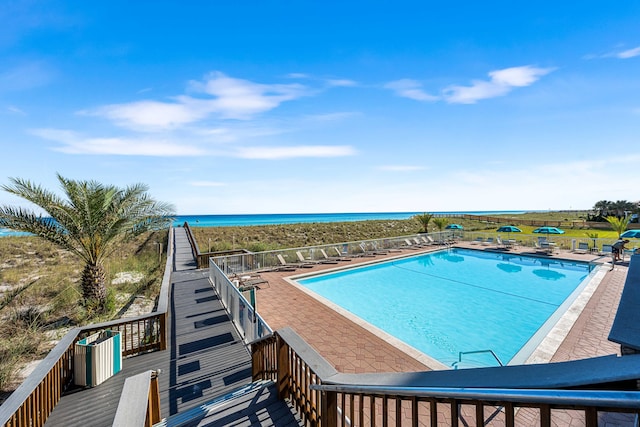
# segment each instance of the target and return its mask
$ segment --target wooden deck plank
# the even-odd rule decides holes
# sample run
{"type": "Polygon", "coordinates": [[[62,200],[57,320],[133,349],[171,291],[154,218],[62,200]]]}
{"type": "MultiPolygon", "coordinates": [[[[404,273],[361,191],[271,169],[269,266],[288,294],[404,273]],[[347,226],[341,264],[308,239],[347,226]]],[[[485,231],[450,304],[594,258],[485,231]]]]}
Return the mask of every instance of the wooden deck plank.
{"type": "Polygon", "coordinates": [[[210,283],[207,272],[195,270],[195,261],[183,229],[177,228],[176,233],[174,269],[171,276],[172,285],[169,313],[169,341],[167,350],[123,359],[123,370],[95,388],[74,387],[65,394],[47,421],[46,426],[111,426],[125,379],[130,376],[152,369],[161,370],[159,377],[161,408],[163,418],[192,408],[226,394],[251,381],[251,361],[249,351],[242,341],[210,283]]]}

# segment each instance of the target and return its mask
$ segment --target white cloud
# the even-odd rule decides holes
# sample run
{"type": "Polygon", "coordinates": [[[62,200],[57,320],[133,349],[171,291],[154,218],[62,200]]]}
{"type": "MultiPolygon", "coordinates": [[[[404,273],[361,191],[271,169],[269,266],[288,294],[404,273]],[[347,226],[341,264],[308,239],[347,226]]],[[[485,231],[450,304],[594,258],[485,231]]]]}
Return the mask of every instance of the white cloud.
{"type": "Polygon", "coordinates": [[[238,148],[237,157],[248,159],[264,159],[271,160],[295,158],[308,157],[316,158],[325,157],[337,157],[350,156],[356,154],[355,149],[349,146],[289,146],[285,147],[248,147],[238,148]]]}
{"type": "Polygon", "coordinates": [[[212,72],[202,81],[189,81],[189,89],[195,96],[180,95],[173,98],[172,102],[165,102],[150,100],[108,105],[79,113],[105,117],[120,126],[140,131],[164,131],[178,128],[214,115],[221,119],[247,120],[258,114],[277,108],[281,103],[313,94],[311,90],[301,84],[261,84],[241,79],[231,78],[220,72],[212,72]]]}
{"type": "Polygon", "coordinates": [[[208,181],[194,181],[189,183],[191,186],[200,187],[222,187],[227,185],[228,184],[222,182],[208,181]]]}
{"type": "Polygon", "coordinates": [[[146,138],[142,139],[111,137],[113,138],[90,138],[84,137],[72,131],[59,129],[33,129],[30,133],[45,139],[61,143],[59,147],[54,148],[55,151],[72,154],[108,155],[153,156],[161,157],[170,156],[194,156],[206,154],[204,150],[194,146],[161,139],[146,138]]]}
{"type": "Polygon", "coordinates": [[[23,63],[10,68],[6,66],[0,71],[0,92],[11,92],[27,90],[42,86],[48,84],[51,79],[53,74],[48,65],[42,61],[32,61],[23,63]]]}
{"type": "Polygon", "coordinates": [[[444,90],[444,95],[447,102],[452,103],[472,104],[482,99],[486,99],[501,96],[507,94],[515,87],[523,87],[531,85],[541,77],[553,71],[553,68],[541,68],[530,66],[521,66],[498,70],[489,72],[490,80],[486,81],[475,80],[471,86],[460,86],[454,85],[449,87],[444,90]]]}
{"type": "Polygon", "coordinates": [[[84,112],[79,113],[102,116],[112,121],[117,125],[143,131],[168,130],[174,128],[196,121],[205,117],[207,112],[179,103],[166,103],[154,101],[141,101],[125,104],[115,104],[102,107],[92,111],[84,112]]]}
{"type": "Polygon", "coordinates": [[[384,88],[393,90],[398,96],[404,97],[420,101],[435,101],[440,99],[439,97],[428,94],[423,90],[420,82],[410,79],[402,79],[390,82],[384,85],[384,88]]]}
{"type": "Polygon", "coordinates": [[[640,46],[634,48],[623,51],[616,54],[614,55],[618,58],[622,59],[626,59],[638,56],[640,56],[640,46]]]}
{"type": "Polygon", "coordinates": [[[286,75],[287,78],[296,79],[306,79],[310,78],[310,76],[304,73],[290,73],[286,75]]]}
{"type": "Polygon", "coordinates": [[[328,86],[333,87],[349,87],[356,86],[357,82],[347,79],[328,79],[326,82],[328,86]]]}
{"type": "Polygon", "coordinates": [[[26,115],[26,113],[18,107],[12,106],[11,105],[6,107],[7,111],[9,111],[9,112],[21,115],[26,115]]]}
{"type": "Polygon", "coordinates": [[[404,165],[387,165],[383,166],[378,167],[379,170],[394,172],[409,172],[421,170],[427,169],[426,168],[422,166],[404,165]]]}
{"type": "Polygon", "coordinates": [[[361,116],[363,113],[355,112],[338,112],[334,113],[331,113],[312,115],[307,116],[307,118],[313,121],[324,122],[328,122],[339,121],[347,119],[352,117],[361,116]]]}

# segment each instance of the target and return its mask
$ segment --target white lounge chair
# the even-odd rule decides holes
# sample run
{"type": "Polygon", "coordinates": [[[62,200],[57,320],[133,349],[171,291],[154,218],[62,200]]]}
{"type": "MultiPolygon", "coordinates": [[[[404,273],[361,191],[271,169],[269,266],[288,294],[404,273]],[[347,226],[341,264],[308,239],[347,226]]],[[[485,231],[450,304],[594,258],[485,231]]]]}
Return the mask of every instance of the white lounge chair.
{"type": "Polygon", "coordinates": [[[407,237],[407,239],[404,239],[407,248],[412,249],[417,249],[423,246],[418,244],[418,243],[410,241],[407,237]]]}

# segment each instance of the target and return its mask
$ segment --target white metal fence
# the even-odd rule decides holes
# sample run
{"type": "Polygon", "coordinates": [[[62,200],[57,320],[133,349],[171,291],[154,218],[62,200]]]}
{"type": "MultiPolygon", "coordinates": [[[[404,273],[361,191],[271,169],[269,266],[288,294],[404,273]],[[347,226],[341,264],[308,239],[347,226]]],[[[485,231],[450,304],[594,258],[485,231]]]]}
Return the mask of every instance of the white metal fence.
{"type": "Polygon", "coordinates": [[[260,316],[254,308],[215,263],[210,262],[209,269],[209,278],[211,282],[215,287],[220,297],[223,304],[232,318],[234,324],[242,336],[245,343],[249,343],[271,334],[272,330],[268,325],[260,316]]]}

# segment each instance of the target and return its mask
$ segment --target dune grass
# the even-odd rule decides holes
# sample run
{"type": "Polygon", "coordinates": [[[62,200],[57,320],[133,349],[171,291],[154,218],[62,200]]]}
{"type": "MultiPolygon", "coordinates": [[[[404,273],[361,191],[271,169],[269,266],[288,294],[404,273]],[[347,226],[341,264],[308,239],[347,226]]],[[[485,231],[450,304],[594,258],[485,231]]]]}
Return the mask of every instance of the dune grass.
{"type": "Polygon", "coordinates": [[[166,254],[159,258],[158,242],[166,248],[167,232],[145,233],[137,239],[124,245],[108,259],[105,265],[108,293],[108,310],[101,313],[88,312],[81,304],[80,277],[84,264],[72,255],[41,239],[33,236],[0,237],[0,391],[11,390],[15,385],[17,370],[27,362],[44,356],[60,336],[70,327],[111,320],[119,310],[137,295],[144,295],[153,299],[158,293],[161,285],[166,254]],[[142,276],[142,281],[110,285],[114,277],[120,272],[136,272],[142,276]]]}
{"type": "MultiPolygon", "coordinates": [[[[190,224],[201,252],[214,252],[235,249],[246,249],[253,252],[363,240],[379,238],[394,237],[418,233],[424,230],[417,219],[411,218],[404,220],[375,220],[352,222],[318,223],[227,227],[196,227],[190,224]]],[[[586,218],[587,212],[537,212],[522,214],[509,214],[498,217],[505,221],[489,222],[457,218],[447,218],[447,223],[457,223],[463,226],[466,231],[481,231],[489,233],[495,232],[499,226],[509,224],[511,220],[517,218],[544,221],[563,221],[569,224],[573,221],[579,222],[586,218]]],[[[586,238],[595,233],[601,238],[614,238],[618,236],[611,230],[589,230],[578,227],[577,228],[563,227],[565,237],[586,238]]],[[[535,226],[517,225],[526,234],[531,234],[535,226]]],[[[439,231],[432,222],[429,227],[429,231],[439,231]]]]}

